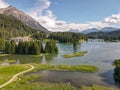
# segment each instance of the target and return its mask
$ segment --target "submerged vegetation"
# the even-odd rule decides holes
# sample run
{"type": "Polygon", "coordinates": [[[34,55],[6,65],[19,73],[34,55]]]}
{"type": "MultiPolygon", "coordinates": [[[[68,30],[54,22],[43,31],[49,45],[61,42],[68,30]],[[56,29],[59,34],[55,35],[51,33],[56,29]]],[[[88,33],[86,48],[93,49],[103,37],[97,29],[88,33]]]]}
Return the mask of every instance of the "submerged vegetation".
{"type": "Polygon", "coordinates": [[[67,54],[63,55],[64,58],[68,58],[79,57],[84,56],[87,52],[88,51],[83,51],[81,52],[76,52],[73,54],[67,54]]]}
{"type": "Polygon", "coordinates": [[[115,90],[117,89],[108,87],[97,85],[94,84],[94,85],[90,87],[91,86],[83,86],[82,85],[81,90],[115,90]]]}
{"type": "Polygon", "coordinates": [[[0,90],[76,90],[76,88],[69,83],[56,83],[42,82],[31,82],[38,78],[39,78],[43,77],[39,75],[35,76],[34,75],[32,76],[26,76],[22,77],[19,81],[16,81],[10,84],[4,88],[0,90]]]}
{"type": "Polygon", "coordinates": [[[73,71],[86,72],[96,72],[98,69],[99,68],[95,66],[85,65],[78,65],[74,66],[66,65],[56,65],[58,66],[52,65],[48,65],[44,64],[38,65],[39,64],[35,64],[33,65],[37,68],[34,69],[35,72],[41,70],[49,70],[62,71],[73,71]]]}
{"type": "Polygon", "coordinates": [[[1,60],[0,59],[0,64],[5,63],[15,63],[17,61],[15,60],[3,60],[5,61],[1,60]]]}

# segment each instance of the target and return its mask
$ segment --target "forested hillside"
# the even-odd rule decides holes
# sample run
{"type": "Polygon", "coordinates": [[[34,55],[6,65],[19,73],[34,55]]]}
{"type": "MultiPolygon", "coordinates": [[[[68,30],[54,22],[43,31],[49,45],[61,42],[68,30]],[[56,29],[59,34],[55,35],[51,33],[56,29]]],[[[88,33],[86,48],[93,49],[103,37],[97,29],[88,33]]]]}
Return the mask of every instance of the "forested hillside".
{"type": "Polygon", "coordinates": [[[106,32],[95,32],[87,34],[89,38],[96,39],[103,39],[107,41],[120,40],[120,30],[116,30],[118,31],[106,32]]]}
{"type": "Polygon", "coordinates": [[[87,35],[82,34],[80,33],[66,32],[54,32],[50,34],[48,38],[50,39],[57,40],[62,43],[68,43],[81,40],[81,39],[86,40],[87,40],[87,35]]]}
{"type": "Polygon", "coordinates": [[[11,16],[7,16],[0,14],[0,38],[4,38],[7,39],[11,37],[22,36],[30,35],[37,32],[37,30],[33,29],[34,28],[28,27],[28,26],[24,24],[20,21],[11,16]]]}

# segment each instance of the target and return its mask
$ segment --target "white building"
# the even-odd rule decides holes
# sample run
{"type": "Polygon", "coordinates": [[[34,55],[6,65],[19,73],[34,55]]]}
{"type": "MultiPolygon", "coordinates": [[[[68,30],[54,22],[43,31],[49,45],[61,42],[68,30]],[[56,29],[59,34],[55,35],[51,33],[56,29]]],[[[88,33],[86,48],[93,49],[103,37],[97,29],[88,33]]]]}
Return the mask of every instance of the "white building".
{"type": "Polygon", "coordinates": [[[23,42],[28,41],[26,42],[31,41],[31,38],[27,36],[23,37],[19,37],[11,38],[10,41],[13,40],[14,40],[17,45],[21,40],[23,42]]]}

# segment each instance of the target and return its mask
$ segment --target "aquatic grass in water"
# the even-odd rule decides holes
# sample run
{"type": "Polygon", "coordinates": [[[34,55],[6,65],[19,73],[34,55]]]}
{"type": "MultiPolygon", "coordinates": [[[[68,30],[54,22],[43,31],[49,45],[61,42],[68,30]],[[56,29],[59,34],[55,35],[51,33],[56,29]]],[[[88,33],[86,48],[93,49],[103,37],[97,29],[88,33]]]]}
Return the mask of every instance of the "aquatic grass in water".
{"type": "Polygon", "coordinates": [[[116,90],[118,89],[108,87],[97,85],[94,84],[94,85],[90,87],[91,86],[83,86],[82,85],[81,90],[116,90]]]}
{"type": "Polygon", "coordinates": [[[22,79],[19,79],[19,80],[12,83],[0,90],[76,90],[76,88],[69,83],[56,83],[42,82],[34,82],[35,79],[43,77],[40,75],[32,75],[30,76],[24,76],[20,78],[22,79]]]}
{"type": "Polygon", "coordinates": [[[0,60],[0,64],[5,63],[15,63],[17,61],[15,60],[0,60]]]}
{"type": "Polygon", "coordinates": [[[86,65],[78,65],[74,66],[66,65],[56,65],[58,66],[53,65],[41,64],[42,65],[35,64],[33,65],[37,68],[34,69],[35,73],[36,71],[45,70],[49,70],[62,71],[73,71],[86,72],[94,72],[98,71],[98,67],[94,66],[86,65]]]}
{"type": "Polygon", "coordinates": [[[78,57],[84,56],[87,52],[88,51],[84,51],[82,52],[76,52],[73,54],[69,54],[61,55],[65,58],[69,58],[78,57]]]}

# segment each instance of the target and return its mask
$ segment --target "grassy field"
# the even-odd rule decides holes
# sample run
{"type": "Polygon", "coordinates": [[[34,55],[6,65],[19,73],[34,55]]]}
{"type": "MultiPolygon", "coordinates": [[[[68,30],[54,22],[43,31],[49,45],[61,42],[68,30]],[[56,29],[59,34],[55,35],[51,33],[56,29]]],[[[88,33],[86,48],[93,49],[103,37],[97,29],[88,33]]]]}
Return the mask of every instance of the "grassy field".
{"type": "Polygon", "coordinates": [[[33,65],[37,68],[34,69],[35,72],[41,70],[49,70],[62,71],[73,71],[86,72],[96,72],[98,69],[99,68],[95,66],[83,65],[78,65],[74,66],[66,65],[56,65],[58,66],[52,65],[48,65],[44,64],[38,65],[40,64],[35,64],[33,65]]]}
{"type": "Polygon", "coordinates": [[[0,66],[0,85],[6,82],[11,78],[13,78],[11,77],[18,73],[25,70],[30,68],[30,66],[28,65],[11,65],[9,66],[0,66]]]}
{"type": "Polygon", "coordinates": [[[82,86],[82,87],[78,89],[70,84],[71,83],[56,83],[42,82],[34,82],[35,79],[42,77],[43,76],[38,75],[35,75],[31,76],[25,76],[20,78],[22,79],[19,79],[19,80],[12,83],[0,90],[116,90],[116,89],[108,87],[98,85],[94,85],[90,87],[91,86],[82,86]]]}
{"type": "Polygon", "coordinates": [[[83,51],[81,52],[76,52],[73,54],[69,54],[61,55],[65,58],[69,58],[78,57],[84,56],[87,52],[88,51],[83,51]]]}
{"type": "Polygon", "coordinates": [[[22,79],[18,79],[20,80],[14,82],[3,88],[0,90],[76,90],[75,86],[74,88],[70,83],[56,83],[42,82],[34,82],[35,79],[42,77],[41,75],[34,75],[32,76],[25,76],[20,78],[22,79]]]}
{"type": "MultiPolygon", "coordinates": [[[[78,90],[77,88],[73,86],[69,83],[58,83],[42,82],[35,82],[36,79],[44,77],[39,74],[32,74],[34,75],[25,76],[27,75],[22,76],[24,75],[18,77],[17,80],[3,88],[0,90],[78,90]]],[[[63,70],[68,71],[86,71],[88,72],[90,68],[90,72],[93,68],[96,70],[94,66],[90,66],[84,65],[77,66],[61,65],[56,66],[52,65],[44,65],[32,64],[35,66],[35,70],[33,71],[44,70],[60,70],[65,71],[63,70]]],[[[0,66],[0,84],[1,84],[7,81],[14,75],[19,72],[23,71],[30,68],[30,66],[26,64],[22,65],[18,65],[4,66],[0,66]]],[[[102,86],[94,85],[92,87],[84,86],[82,86],[80,90],[115,90],[115,89],[102,86]]]]}
{"type": "Polygon", "coordinates": [[[90,87],[88,86],[83,86],[82,85],[81,90],[116,90],[118,89],[107,87],[98,85],[94,85],[90,87]]]}

